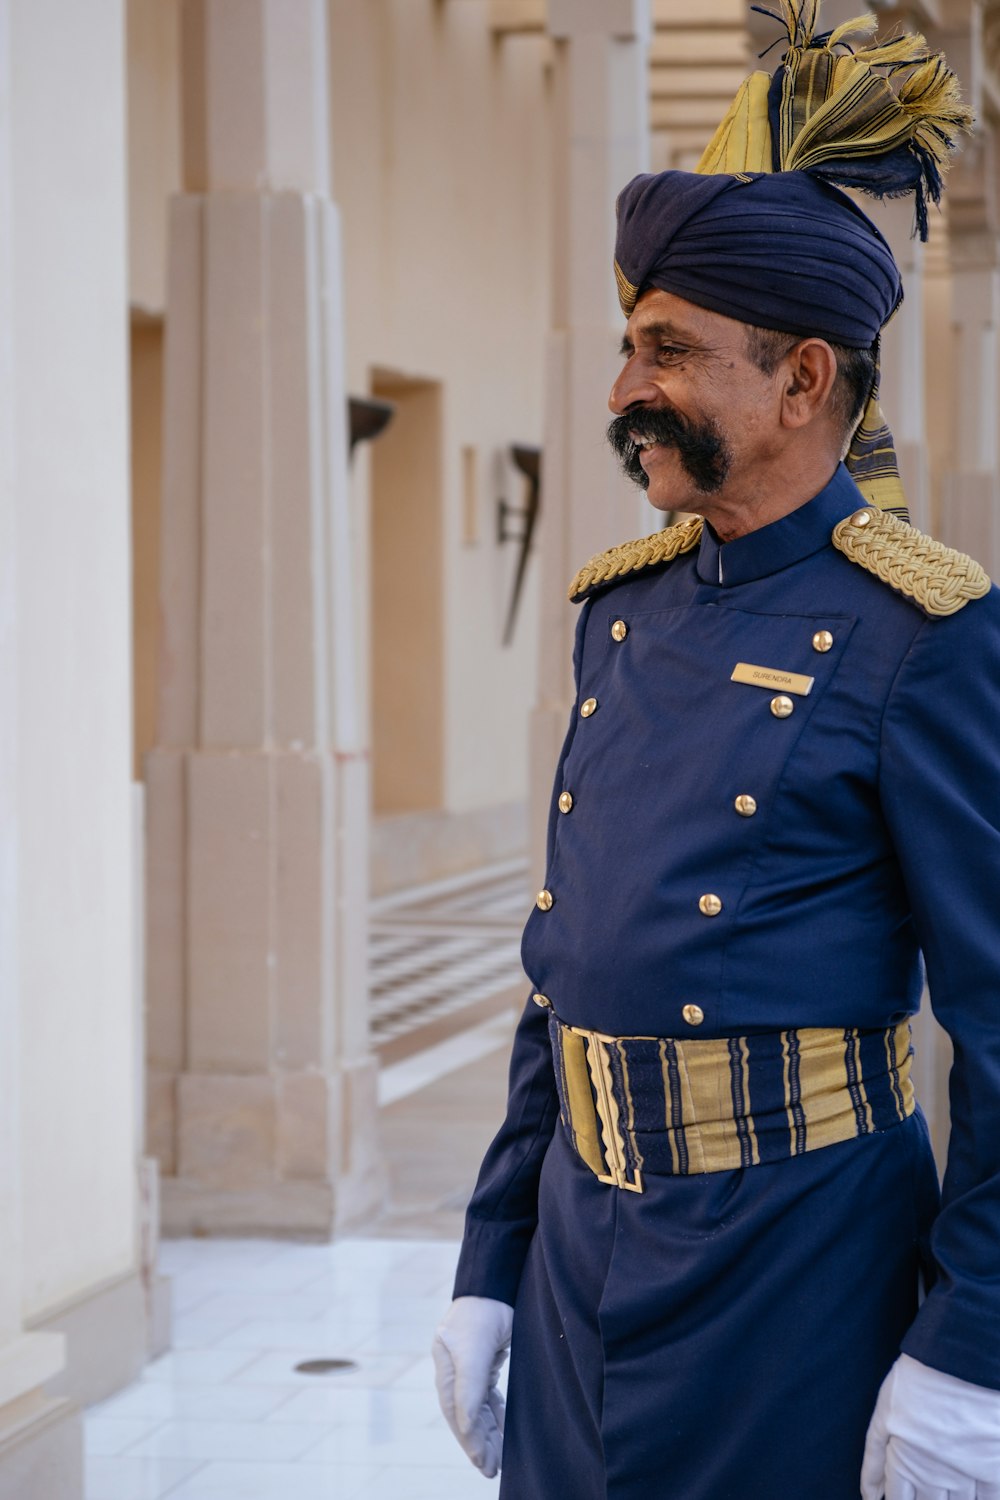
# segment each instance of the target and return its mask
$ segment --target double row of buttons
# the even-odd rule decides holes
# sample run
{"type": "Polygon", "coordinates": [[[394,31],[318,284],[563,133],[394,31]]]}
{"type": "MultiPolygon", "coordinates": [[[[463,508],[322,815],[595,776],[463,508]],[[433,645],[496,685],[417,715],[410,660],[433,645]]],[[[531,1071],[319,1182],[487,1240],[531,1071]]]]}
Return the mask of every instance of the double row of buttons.
{"type": "MultiPolygon", "coordinates": [[[[699,908],[705,916],[716,916],[722,909],[722,900],[717,896],[708,892],[699,899],[699,908]]],[[[693,1027],[701,1025],[704,1020],[704,1011],[698,1006],[689,1002],[682,1007],[682,1018],[686,1024],[693,1027]]],[[[743,794],[735,800],[736,811],[746,817],[752,816],[757,810],[756,800],[748,794],[743,794]]],[[[613,640],[619,644],[625,640],[629,632],[628,624],[623,619],[616,619],[609,629],[613,640]]],[[[555,899],[549,889],[542,889],[536,897],[536,905],[540,911],[546,912],[552,909],[555,899]]],[[[574,806],[574,797],[568,789],[563,789],[559,795],[557,803],[560,813],[569,814],[574,806]]],[[[579,711],[582,718],[590,719],[599,707],[597,697],[588,697],[581,703],[579,711]]],[[[543,1008],[552,1008],[551,998],[537,991],[532,997],[535,1004],[543,1008]]]]}
{"type": "MultiPolygon", "coordinates": [[[[713,918],[723,911],[723,901],[717,894],[709,892],[700,896],[698,903],[699,910],[705,917],[713,918]]],[[[754,817],[758,809],[756,799],[749,793],[740,793],[734,800],[734,809],[739,816],[746,818],[754,817]]],[[[771,713],[778,718],[789,717],[794,711],[793,700],[784,694],[773,697],[770,704],[771,713]]],[[[700,1006],[690,1003],[683,1005],[681,1014],[685,1023],[693,1027],[700,1026],[704,1020],[704,1012],[700,1006]]],[[[835,643],[831,632],[825,629],[816,632],[812,638],[812,648],[819,653],[827,653],[835,643]]],[[[611,638],[619,644],[625,640],[629,632],[627,622],[617,618],[610,627],[611,638]]],[[[536,907],[547,913],[554,906],[554,897],[548,889],[543,889],[536,895],[536,907]]],[[[559,795],[557,804],[561,814],[569,814],[574,806],[574,797],[568,789],[563,789],[559,795]]],[[[599,705],[596,697],[590,696],[581,703],[579,712],[582,718],[589,719],[597,710],[599,705]]],[[[533,995],[534,1003],[551,1009],[552,1001],[540,992],[533,995]]]]}
{"type": "MultiPolygon", "coordinates": [[[[616,619],[610,627],[610,633],[613,640],[620,644],[625,640],[629,632],[628,626],[624,620],[616,619]]],[[[580,704],[580,716],[585,719],[591,717],[596,711],[598,707],[598,701],[596,697],[589,697],[580,704]]]]}
{"type": "MultiPolygon", "coordinates": [[[[616,619],[609,630],[615,643],[622,643],[628,635],[628,626],[624,620],[616,619]]],[[[574,801],[572,794],[568,789],[563,789],[558,798],[558,809],[563,814],[567,814],[573,809],[574,801]]],[[[550,911],[555,901],[550,891],[544,889],[536,896],[536,905],[540,911],[550,911]]],[[[581,703],[579,711],[581,717],[587,719],[595,713],[598,707],[597,697],[589,697],[581,703]]]]}

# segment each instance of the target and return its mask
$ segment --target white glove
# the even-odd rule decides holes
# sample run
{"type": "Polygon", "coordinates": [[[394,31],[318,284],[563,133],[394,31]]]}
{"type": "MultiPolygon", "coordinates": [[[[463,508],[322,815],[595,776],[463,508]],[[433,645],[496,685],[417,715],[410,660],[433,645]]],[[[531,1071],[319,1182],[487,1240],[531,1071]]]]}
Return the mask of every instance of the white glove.
{"type": "Polygon", "coordinates": [[[455,1299],[435,1333],[432,1349],[439,1402],[447,1422],[469,1459],[489,1479],[500,1470],[504,1421],[504,1400],[496,1385],[510,1346],[513,1310],[508,1304],[488,1298],[466,1296],[455,1299]]]}
{"type": "Polygon", "coordinates": [[[947,1500],[1000,1500],[1000,1391],[978,1386],[932,1368],[904,1354],[899,1357],[883,1382],[867,1435],[861,1478],[862,1500],[947,1500]]]}

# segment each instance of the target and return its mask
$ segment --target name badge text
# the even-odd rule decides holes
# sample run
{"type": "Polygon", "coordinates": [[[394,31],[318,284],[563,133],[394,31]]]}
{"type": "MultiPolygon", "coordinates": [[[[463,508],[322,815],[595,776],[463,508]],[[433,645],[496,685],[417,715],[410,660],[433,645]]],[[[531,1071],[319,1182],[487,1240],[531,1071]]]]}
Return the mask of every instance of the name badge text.
{"type": "Polygon", "coordinates": [[[811,676],[747,663],[738,662],[731,673],[731,681],[773,689],[779,689],[784,692],[801,696],[806,696],[810,693],[815,679],[811,676]]]}

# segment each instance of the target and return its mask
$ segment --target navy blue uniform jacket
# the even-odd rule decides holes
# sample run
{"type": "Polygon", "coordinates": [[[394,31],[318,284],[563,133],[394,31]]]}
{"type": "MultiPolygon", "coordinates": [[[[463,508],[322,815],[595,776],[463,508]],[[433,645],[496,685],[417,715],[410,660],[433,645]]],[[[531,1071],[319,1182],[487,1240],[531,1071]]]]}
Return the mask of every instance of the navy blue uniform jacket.
{"type": "MultiPolygon", "coordinates": [[[[721,546],[707,525],[695,550],[598,588],[582,605],[574,657],[578,696],[555,778],[546,879],[552,908],[531,912],[522,955],[532,989],[549,997],[563,1021],[611,1034],[714,1038],[795,1027],[888,1027],[918,1008],[926,967],[933,1010],[954,1041],[951,1147],[932,1247],[938,1275],[902,1346],[928,1365],[1000,1390],[1000,596],[995,588],[948,617],[932,617],[830,545],[833,527],[865,502],[842,467],[814,500],[768,527],[721,546]],[[775,689],[730,680],[738,662],[814,677],[814,686],[783,719],[770,711],[775,689]],[[710,917],[698,905],[709,892],[723,907],[710,917]],[[685,1004],[702,1009],[699,1027],[684,1021],[685,1004]],[[748,795],[756,813],[741,817],[734,803],[748,795]],[[555,800],[566,789],[574,801],[566,814],[555,800]],[[833,636],[828,650],[813,645],[819,631],[833,636]]],[[[537,1181],[559,1119],[545,1011],[529,1002],[516,1034],[506,1121],[486,1156],[469,1213],[455,1291],[513,1302],[537,1219],[537,1181]]]]}

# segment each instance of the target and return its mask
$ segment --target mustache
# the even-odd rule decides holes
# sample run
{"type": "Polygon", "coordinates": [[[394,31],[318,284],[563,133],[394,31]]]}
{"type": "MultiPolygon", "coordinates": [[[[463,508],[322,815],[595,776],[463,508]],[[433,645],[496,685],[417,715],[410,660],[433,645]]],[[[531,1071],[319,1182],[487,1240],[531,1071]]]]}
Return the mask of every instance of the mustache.
{"type": "Polygon", "coordinates": [[[648,477],[640,462],[640,450],[632,435],[675,448],[683,466],[697,489],[704,494],[713,493],[721,487],[729,473],[731,456],[724,437],[715,423],[709,417],[699,422],[685,417],[671,407],[635,407],[614,418],[608,426],[607,438],[627,477],[643,489],[648,487],[648,477]]]}

